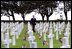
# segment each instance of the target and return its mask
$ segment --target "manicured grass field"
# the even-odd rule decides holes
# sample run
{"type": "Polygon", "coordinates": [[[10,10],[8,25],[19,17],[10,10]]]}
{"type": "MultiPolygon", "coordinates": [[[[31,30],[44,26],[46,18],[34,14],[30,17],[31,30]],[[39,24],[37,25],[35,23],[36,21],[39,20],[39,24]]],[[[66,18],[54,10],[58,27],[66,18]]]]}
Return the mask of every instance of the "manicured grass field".
{"type": "MultiPolygon", "coordinates": [[[[25,46],[29,48],[30,46],[28,41],[24,41],[23,38],[23,37],[27,36],[27,24],[24,24],[24,27],[18,39],[16,39],[16,45],[14,47],[11,42],[10,47],[11,48],[20,48],[24,45],[27,45],[25,46]]],[[[35,40],[37,43],[37,47],[40,48],[49,48],[49,40],[47,36],[47,39],[48,45],[44,45],[43,47],[42,40],[41,40],[37,37],[40,37],[35,33],[37,32],[32,33],[34,34],[36,39],[35,40]]],[[[56,36],[55,32],[53,32],[54,36],[53,43],[54,43],[53,47],[56,48],[60,48],[61,46],[61,44],[58,39],[57,41],[55,37],[56,36]]],[[[70,32],[69,44],[71,45],[71,34],[70,32]]],[[[4,46],[1,42],[1,48],[4,48],[4,46]]],[[[64,35],[59,35],[61,37],[64,35]]],[[[11,39],[11,36],[10,37],[11,39]]]]}

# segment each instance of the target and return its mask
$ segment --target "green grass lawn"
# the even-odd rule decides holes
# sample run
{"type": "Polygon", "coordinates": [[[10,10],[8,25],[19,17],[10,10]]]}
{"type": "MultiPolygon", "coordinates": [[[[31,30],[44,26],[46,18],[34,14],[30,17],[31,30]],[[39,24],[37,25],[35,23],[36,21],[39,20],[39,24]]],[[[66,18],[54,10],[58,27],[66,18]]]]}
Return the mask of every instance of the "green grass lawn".
{"type": "MultiPolygon", "coordinates": [[[[20,48],[24,45],[26,45],[29,49],[30,46],[28,41],[24,41],[23,38],[23,37],[27,36],[27,24],[24,24],[24,26],[23,30],[22,30],[20,35],[18,39],[16,39],[16,45],[14,47],[11,42],[10,47],[11,48],[20,48]]],[[[35,40],[37,43],[37,47],[40,48],[49,48],[49,40],[47,36],[48,45],[44,45],[43,47],[42,40],[39,39],[37,34],[36,33],[35,31],[34,33],[36,39],[35,40]]],[[[56,36],[55,32],[53,32],[54,36],[53,43],[54,43],[53,47],[56,48],[62,47],[61,46],[61,44],[58,39],[57,41],[55,37],[56,36]]],[[[71,35],[71,33],[70,36],[69,40],[70,42],[69,42],[71,46],[71,35]]],[[[4,48],[4,46],[1,42],[1,48],[4,48]]],[[[60,35],[58,36],[62,36],[64,35],[60,35]]],[[[10,37],[11,39],[11,36],[10,37]]]]}

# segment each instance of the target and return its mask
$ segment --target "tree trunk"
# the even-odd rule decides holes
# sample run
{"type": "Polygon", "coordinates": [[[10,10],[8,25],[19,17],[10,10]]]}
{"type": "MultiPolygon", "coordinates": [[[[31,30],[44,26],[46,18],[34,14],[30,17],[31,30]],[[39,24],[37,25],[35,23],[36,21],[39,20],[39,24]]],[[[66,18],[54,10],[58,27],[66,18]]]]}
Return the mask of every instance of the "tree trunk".
{"type": "MultiPolygon", "coordinates": [[[[10,15],[9,17],[9,22],[10,20],[10,15]]],[[[9,23],[9,28],[10,26],[10,21],[9,23]]],[[[10,27],[9,29],[9,34],[10,32],[10,27]]]]}
{"type": "Polygon", "coordinates": [[[10,20],[10,15],[9,17],[9,22],[10,20]]]}
{"type": "Polygon", "coordinates": [[[67,19],[67,12],[63,12],[65,13],[66,21],[67,19]]]}
{"type": "Polygon", "coordinates": [[[46,13],[46,17],[48,22],[50,16],[53,14],[53,10],[51,6],[51,12],[48,16],[48,10],[46,13]]]}
{"type": "Polygon", "coordinates": [[[44,16],[42,16],[42,20],[44,21],[44,16]]]}
{"type": "Polygon", "coordinates": [[[48,15],[46,15],[47,20],[48,22],[49,18],[52,14],[48,15]]]}
{"type": "Polygon", "coordinates": [[[64,4],[64,13],[67,21],[67,12],[65,8],[66,8],[65,5],[67,3],[63,2],[64,4]]]}
{"type": "Polygon", "coordinates": [[[24,14],[22,14],[23,22],[25,21],[25,17],[24,14]]]}
{"type": "Polygon", "coordinates": [[[49,16],[45,16],[47,17],[47,22],[49,20],[49,16]]]}
{"type": "Polygon", "coordinates": [[[44,15],[42,14],[41,14],[43,22],[44,20],[44,15]]]}
{"type": "Polygon", "coordinates": [[[47,13],[46,18],[48,22],[49,18],[48,14],[47,13]]]}
{"type": "Polygon", "coordinates": [[[48,22],[49,18],[52,14],[48,15],[46,15],[47,20],[48,22]]]}
{"type": "Polygon", "coordinates": [[[13,11],[11,11],[13,19],[14,22],[15,20],[13,11]]]}
{"type": "Polygon", "coordinates": [[[49,18],[52,14],[51,12],[50,15],[46,15],[47,20],[48,22],[49,18]]]}

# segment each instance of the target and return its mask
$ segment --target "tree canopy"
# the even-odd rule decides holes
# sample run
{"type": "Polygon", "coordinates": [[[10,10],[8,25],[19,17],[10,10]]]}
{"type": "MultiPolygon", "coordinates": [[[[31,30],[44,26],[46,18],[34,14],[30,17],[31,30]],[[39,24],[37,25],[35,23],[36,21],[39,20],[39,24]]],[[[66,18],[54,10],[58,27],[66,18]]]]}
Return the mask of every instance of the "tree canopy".
{"type": "MultiPolygon", "coordinates": [[[[14,21],[15,21],[14,14],[15,13],[19,14],[20,12],[22,15],[23,21],[25,16],[23,15],[31,12],[35,9],[40,9],[38,10],[41,15],[42,15],[43,19],[44,19],[44,18],[43,14],[44,15],[46,15],[47,19],[47,21],[50,16],[51,14],[52,16],[53,10],[53,9],[57,7],[57,1],[1,1],[1,12],[2,16],[3,14],[8,16],[12,16],[14,21]],[[11,13],[9,13],[10,10],[11,13]],[[48,11],[49,11],[49,12],[48,13],[48,11]]],[[[71,10],[71,1],[67,1],[63,2],[65,5],[65,9],[67,12],[70,8],[71,10]]]]}

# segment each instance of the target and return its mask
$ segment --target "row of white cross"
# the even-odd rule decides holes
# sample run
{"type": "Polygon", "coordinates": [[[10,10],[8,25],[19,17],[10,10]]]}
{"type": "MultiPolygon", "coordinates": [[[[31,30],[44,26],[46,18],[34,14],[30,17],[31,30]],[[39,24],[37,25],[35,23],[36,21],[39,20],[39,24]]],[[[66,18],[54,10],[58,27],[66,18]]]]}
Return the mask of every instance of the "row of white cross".
{"type": "Polygon", "coordinates": [[[23,28],[23,22],[19,24],[18,22],[15,23],[11,22],[13,23],[9,22],[11,23],[4,22],[6,23],[2,22],[1,25],[1,43],[3,43],[5,48],[9,48],[9,44],[12,43],[12,45],[16,45],[16,38],[17,40],[23,28]],[[9,37],[12,36],[12,38],[9,37]]]}
{"type": "MultiPolygon", "coordinates": [[[[49,48],[53,48],[53,38],[55,37],[55,35],[53,34],[53,28],[55,33],[56,33],[56,40],[59,40],[59,34],[61,35],[63,33],[64,34],[64,37],[62,38],[63,41],[62,41],[62,45],[61,48],[69,48],[71,46],[69,45],[69,34],[70,34],[70,22],[68,22],[67,24],[65,24],[65,22],[60,23],[60,22],[56,22],[56,23],[55,22],[45,22],[43,23],[44,22],[36,23],[35,29],[38,32],[38,34],[40,34],[40,36],[44,35],[44,39],[46,41],[46,33],[50,33],[48,34],[48,39],[49,39],[49,48]],[[64,31],[65,28],[65,31],[64,31]],[[65,25],[67,25],[65,26],[65,25]],[[63,31],[64,31],[64,32],[63,31]]],[[[30,23],[28,22],[28,33],[30,33],[29,36],[33,36],[33,32],[30,23]],[[31,35],[32,34],[32,35],[31,35]]],[[[34,40],[33,37],[30,40],[34,40]]]]}
{"type": "MultiPolygon", "coordinates": [[[[40,36],[43,36],[45,41],[46,41],[47,38],[46,35],[48,36],[48,39],[49,39],[49,48],[53,48],[53,39],[55,36],[53,33],[56,33],[56,40],[58,40],[59,39],[59,34],[61,35],[62,33],[63,32],[64,35],[64,37],[62,38],[63,41],[62,41],[62,45],[61,48],[69,48],[71,46],[69,45],[69,35],[70,35],[70,31],[72,30],[70,28],[71,25],[70,25],[70,22],[67,23],[67,25],[65,24],[65,22],[60,23],[60,22],[57,22],[55,23],[55,22],[45,22],[43,23],[44,22],[36,23],[35,29],[38,32],[38,34],[40,34],[40,36]],[[65,28],[65,32],[63,32],[65,28]],[[46,33],[49,33],[49,34],[46,34],[46,33]],[[53,30],[55,31],[53,32],[53,30]],[[66,25],[66,26],[65,26],[66,25]],[[44,36],[43,36],[44,35],[44,36]]],[[[10,24],[5,22],[5,23],[2,22],[1,24],[1,41],[4,44],[5,48],[9,48],[9,44],[12,43],[12,45],[16,45],[16,39],[18,39],[19,36],[23,28],[23,22],[21,23],[20,24],[17,22],[16,23],[11,23],[10,24]],[[12,38],[9,38],[9,36],[12,36],[12,38]],[[11,33],[9,34],[9,33],[11,33]]],[[[28,35],[29,35],[28,40],[30,44],[30,48],[37,48],[37,42],[35,41],[35,36],[33,34],[32,28],[29,22],[28,22],[28,35]]]]}
{"type": "Polygon", "coordinates": [[[28,39],[30,46],[30,48],[37,48],[37,42],[35,42],[35,36],[33,34],[32,28],[29,22],[28,23],[28,35],[29,35],[28,39]]]}

